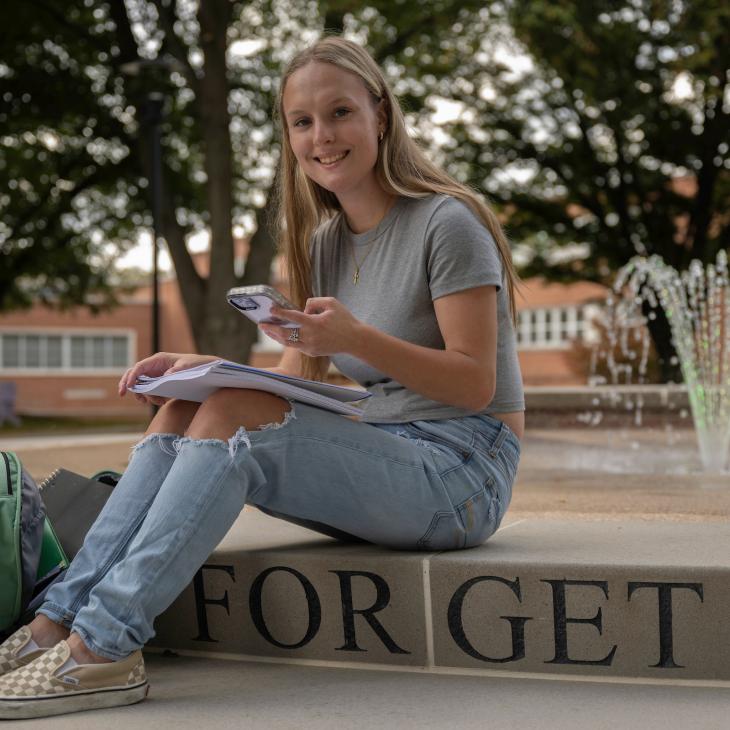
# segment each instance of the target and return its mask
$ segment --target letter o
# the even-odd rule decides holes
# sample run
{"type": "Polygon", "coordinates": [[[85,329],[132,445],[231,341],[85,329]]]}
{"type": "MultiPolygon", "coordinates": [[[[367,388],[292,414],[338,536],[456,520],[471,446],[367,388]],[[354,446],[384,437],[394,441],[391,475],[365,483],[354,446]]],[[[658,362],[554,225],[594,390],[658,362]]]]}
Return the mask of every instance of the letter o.
{"type": "Polygon", "coordinates": [[[254,580],[249,593],[249,607],[252,620],[256,628],[263,638],[273,645],[285,649],[295,649],[300,648],[310,642],[318,632],[321,624],[321,605],[316,590],[309,580],[303,574],[296,570],[285,566],[274,566],[264,571],[254,580]],[[263,585],[268,576],[277,570],[292,574],[299,580],[305,592],[309,614],[307,631],[304,636],[299,642],[292,644],[286,644],[278,641],[271,634],[266,625],[262,610],[262,593],[263,585]]]}

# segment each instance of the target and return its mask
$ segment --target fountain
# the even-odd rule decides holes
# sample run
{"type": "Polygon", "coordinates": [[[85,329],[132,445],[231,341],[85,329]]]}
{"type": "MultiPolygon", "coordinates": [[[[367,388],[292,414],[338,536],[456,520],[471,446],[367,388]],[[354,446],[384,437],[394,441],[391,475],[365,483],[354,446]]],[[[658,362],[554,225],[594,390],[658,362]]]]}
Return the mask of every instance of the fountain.
{"type": "MultiPolygon", "coordinates": [[[[727,253],[721,250],[714,262],[704,267],[699,260],[692,261],[688,270],[680,274],[658,256],[635,257],[618,272],[614,286],[617,299],[609,302],[607,314],[611,343],[606,358],[615,384],[627,376],[626,370],[631,365],[615,363],[613,353],[615,345],[628,361],[639,359],[639,383],[643,383],[649,349],[649,339],[642,304],[646,301],[650,308],[649,318],[654,317],[658,304],[663,309],[671,328],[672,339],[686,387],[702,464],[705,471],[719,473],[725,470],[730,449],[730,290],[727,253]]],[[[641,404],[640,396],[635,408],[640,420],[641,404]]]]}

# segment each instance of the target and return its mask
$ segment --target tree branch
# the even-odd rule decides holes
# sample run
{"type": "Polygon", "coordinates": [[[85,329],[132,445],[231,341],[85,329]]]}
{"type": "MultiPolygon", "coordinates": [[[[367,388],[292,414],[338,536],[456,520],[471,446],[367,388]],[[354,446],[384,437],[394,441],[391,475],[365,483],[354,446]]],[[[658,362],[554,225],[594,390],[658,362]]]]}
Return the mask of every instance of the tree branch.
{"type": "Polygon", "coordinates": [[[165,45],[173,57],[182,64],[184,75],[189,86],[195,95],[196,103],[199,103],[200,91],[200,80],[195,69],[190,63],[186,47],[176,33],[174,29],[174,19],[169,8],[164,6],[161,0],[151,0],[157,10],[159,22],[164,32],[164,41],[165,45]]]}
{"type": "Polygon", "coordinates": [[[460,2],[452,2],[450,6],[422,17],[418,22],[411,26],[406,30],[402,30],[396,36],[392,42],[381,48],[376,50],[376,55],[375,59],[378,63],[382,63],[388,57],[397,55],[407,47],[410,41],[420,33],[432,34],[434,23],[439,16],[444,16],[449,17],[452,11],[457,10],[464,4],[460,2]]]}
{"type": "MultiPolygon", "coordinates": [[[[702,136],[697,145],[701,153],[702,167],[697,176],[697,190],[687,231],[687,237],[691,242],[691,257],[705,261],[708,241],[708,231],[712,217],[714,192],[717,181],[719,169],[713,162],[721,141],[730,138],[730,114],[724,111],[723,100],[727,91],[727,82],[717,96],[712,119],[705,112],[705,124],[702,136]]],[[[684,258],[690,256],[689,250],[684,258]]]]}
{"type": "MultiPolygon", "coordinates": [[[[169,247],[170,253],[181,288],[184,287],[185,295],[184,300],[187,311],[192,320],[195,312],[202,312],[205,283],[197,273],[191,256],[185,244],[184,230],[177,224],[174,202],[168,189],[163,189],[163,231],[169,247]]],[[[122,60],[135,60],[139,58],[137,46],[131,28],[124,0],[109,0],[112,16],[117,27],[122,60]]],[[[151,156],[147,140],[140,136],[136,142],[137,153],[141,170],[147,179],[151,180],[151,156]]],[[[167,179],[171,179],[171,172],[167,169],[165,175],[167,179]]],[[[146,194],[150,195],[149,185],[146,194]]]]}
{"type": "MultiPolygon", "coordinates": [[[[68,205],[73,198],[81,192],[93,186],[99,179],[103,177],[101,174],[102,168],[96,167],[92,173],[75,184],[72,190],[66,191],[58,198],[56,206],[61,210],[67,209],[68,205]]],[[[23,226],[33,219],[38,218],[41,210],[50,197],[51,185],[46,190],[45,194],[37,204],[26,209],[25,213],[20,216],[13,226],[7,239],[13,239],[16,232],[20,232],[23,226]]],[[[70,170],[72,166],[67,169],[70,170]]]]}
{"type": "Polygon", "coordinates": [[[107,44],[101,42],[99,38],[90,33],[86,32],[86,28],[81,27],[69,21],[67,15],[60,11],[54,6],[40,0],[36,0],[34,6],[49,15],[58,24],[68,29],[77,37],[85,43],[90,43],[101,52],[108,53],[109,48],[107,44]]]}

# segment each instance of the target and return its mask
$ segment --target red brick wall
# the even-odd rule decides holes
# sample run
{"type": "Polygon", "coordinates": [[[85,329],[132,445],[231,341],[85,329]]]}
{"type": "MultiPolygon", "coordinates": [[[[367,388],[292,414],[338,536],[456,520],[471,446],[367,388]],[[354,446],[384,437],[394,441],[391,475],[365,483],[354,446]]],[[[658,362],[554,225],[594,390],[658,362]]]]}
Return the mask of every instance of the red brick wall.
{"type": "MultiPolygon", "coordinates": [[[[113,373],[89,374],[74,373],[0,374],[0,381],[14,381],[17,387],[16,406],[17,413],[29,415],[55,415],[127,417],[145,419],[150,407],[139,404],[131,395],[120,399],[117,394],[117,384],[123,372],[121,368],[113,373]]],[[[112,311],[95,315],[85,308],[76,308],[67,312],[60,312],[43,307],[36,307],[30,310],[10,313],[0,316],[0,332],[20,331],[24,333],[64,331],[93,331],[108,335],[115,330],[133,331],[131,356],[133,362],[151,355],[151,291],[148,286],[136,291],[132,300],[112,311]]],[[[179,352],[194,352],[195,348],[180,292],[175,280],[160,282],[160,343],[162,351],[179,352]]],[[[280,355],[276,353],[259,353],[252,356],[251,364],[258,367],[269,367],[278,364],[280,355]]]]}
{"type": "MultiPolygon", "coordinates": [[[[91,372],[87,375],[78,373],[0,374],[0,380],[15,382],[17,387],[17,411],[22,414],[41,415],[66,414],[70,415],[109,416],[124,415],[132,417],[143,415],[148,410],[129,397],[121,399],[117,396],[117,384],[124,369],[102,374],[91,372]]],[[[0,316],[0,332],[8,332],[16,329],[25,333],[75,330],[108,334],[118,331],[133,331],[131,355],[134,361],[149,354],[151,333],[150,308],[147,302],[138,300],[133,303],[125,304],[112,311],[93,314],[87,308],[76,308],[64,313],[39,306],[27,311],[13,312],[0,316]]]]}
{"type": "MultiPolygon", "coordinates": [[[[18,413],[41,414],[97,415],[144,417],[149,410],[130,397],[121,399],[115,394],[121,372],[105,374],[0,375],[0,380],[14,380],[18,389],[18,413]]],[[[136,291],[132,299],[115,310],[94,315],[82,307],[66,312],[58,312],[41,307],[0,316],[0,332],[17,327],[25,332],[38,331],[85,329],[99,330],[105,334],[119,328],[134,331],[132,356],[135,361],[151,354],[151,287],[143,287],[136,291]]],[[[571,367],[569,350],[521,350],[519,356],[525,385],[576,385],[585,383],[585,377],[575,373],[571,367]]],[[[175,352],[195,352],[194,343],[179,289],[174,278],[160,284],[161,350],[175,352]]],[[[592,284],[579,284],[566,287],[530,279],[523,298],[518,301],[519,309],[581,302],[598,299],[605,290],[592,284]]],[[[251,364],[258,367],[269,367],[277,364],[280,357],[278,353],[263,352],[252,355],[251,364]]],[[[275,286],[288,294],[280,265],[275,276],[275,286]]],[[[201,256],[196,256],[196,263],[204,268],[201,256]]]]}
{"type": "Polygon", "coordinates": [[[587,378],[579,376],[572,371],[568,350],[521,350],[518,354],[524,384],[528,386],[554,386],[585,385],[587,378]]]}
{"type": "Polygon", "coordinates": [[[117,384],[120,376],[76,377],[67,377],[50,378],[38,376],[5,378],[14,380],[17,385],[17,412],[27,415],[67,415],[97,417],[124,417],[144,419],[149,412],[149,407],[141,405],[132,397],[119,398],[117,394],[117,384]]]}

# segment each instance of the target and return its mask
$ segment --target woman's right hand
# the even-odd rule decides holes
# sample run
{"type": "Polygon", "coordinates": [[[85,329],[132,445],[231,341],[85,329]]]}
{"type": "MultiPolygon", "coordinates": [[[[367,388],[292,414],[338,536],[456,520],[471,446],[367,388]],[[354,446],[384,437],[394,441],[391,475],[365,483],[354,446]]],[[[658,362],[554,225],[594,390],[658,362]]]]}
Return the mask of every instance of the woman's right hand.
{"type": "MultiPolygon", "coordinates": [[[[157,377],[221,359],[216,356],[160,352],[138,362],[126,371],[119,382],[118,391],[120,396],[124,396],[140,375],[146,375],[150,377],[157,377]]],[[[158,396],[148,396],[134,393],[135,398],[142,403],[150,402],[160,406],[169,399],[158,396]]]]}

